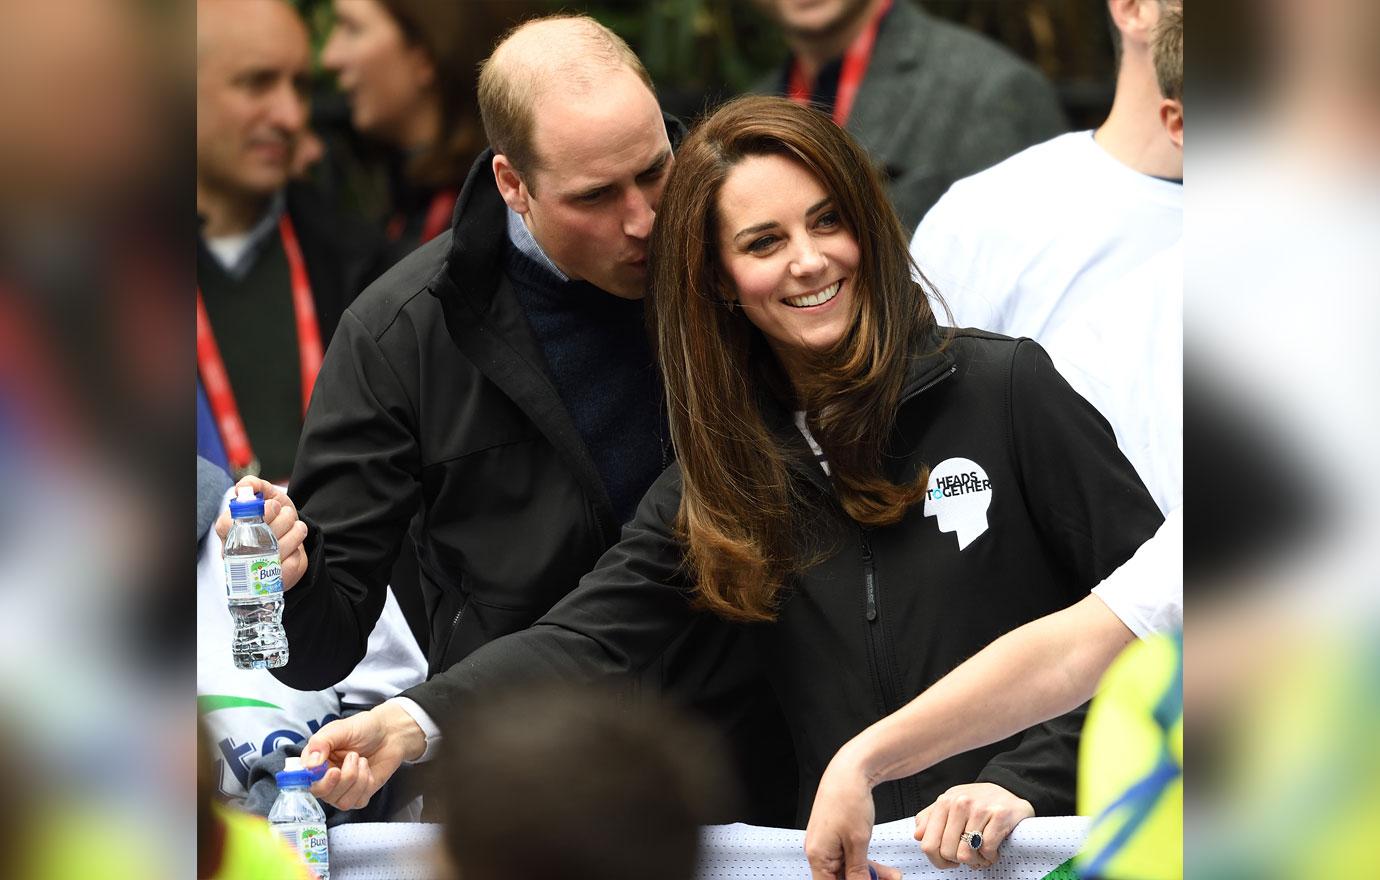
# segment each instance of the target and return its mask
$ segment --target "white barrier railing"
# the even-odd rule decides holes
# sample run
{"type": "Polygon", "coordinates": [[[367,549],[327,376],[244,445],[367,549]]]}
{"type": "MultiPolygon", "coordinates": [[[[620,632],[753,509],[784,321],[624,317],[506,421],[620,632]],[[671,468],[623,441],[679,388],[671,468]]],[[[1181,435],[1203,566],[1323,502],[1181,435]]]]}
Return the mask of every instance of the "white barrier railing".
{"type": "MultiPolygon", "coordinates": [[[[1041,880],[1077,852],[1087,832],[1087,819],[1080,817],[1030,818],[1019,825],[1003,845],[999,862],[989,869],[960,868],[941,872],[931,866],[911,836],[913,821],[909,818],[877,825],[869,852],[872,859],[902,869],[907,879],[920,878],[943,880],[971,877],[986,880],[1041,880]]],[[[438,825],[406,823],[359,823],[330,829],[331,880],[433,880],[438,863],[434,852],[440,835],[438,825]]],[[[808,866],[803,853],[804,831],[735,824],[705,828],[699,880],[764,880],[809,878],[808,866]]]]}

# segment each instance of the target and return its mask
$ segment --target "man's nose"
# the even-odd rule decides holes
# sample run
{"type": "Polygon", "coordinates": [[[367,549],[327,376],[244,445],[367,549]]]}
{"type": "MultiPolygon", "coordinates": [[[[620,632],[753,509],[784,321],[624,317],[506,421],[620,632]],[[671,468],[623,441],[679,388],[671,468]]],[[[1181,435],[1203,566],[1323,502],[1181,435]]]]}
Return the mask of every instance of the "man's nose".
{"type": "Polygon", "coordinates": [[[640,240],[649,238],[655,217],[655,208],[647,194],[638,187],[631,187],[625,199],[623,230],[627,236],[640,240]]]}
{"type": "Polygon", "coordinates": [[[306,126],[309,112],[307,100],[291,82],[280,85],[273,93],[270,117],[272,124],[291,135],[299,134],[306,126]]]}

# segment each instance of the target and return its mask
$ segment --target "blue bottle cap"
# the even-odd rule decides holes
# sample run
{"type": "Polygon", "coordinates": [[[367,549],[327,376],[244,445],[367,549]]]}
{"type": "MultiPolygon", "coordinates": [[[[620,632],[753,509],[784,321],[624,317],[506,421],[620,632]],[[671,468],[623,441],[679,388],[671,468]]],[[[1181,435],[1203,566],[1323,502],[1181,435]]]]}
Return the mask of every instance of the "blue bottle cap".
{"type": "Polygon", "coordinates": [[[255,493],[252,498],[243,499],[237,498],[230,501],[229,508],[232,518],[238,519],[250,517],[262,517],[264,513],[264,501],[261,495],[255,493]]]}
{"type": "Polygon", "coordinates": [[[275,777],[279,789],[297,787],[304,788],[309,787],[312,781],[310,772],[305,770],[292,771],[284,770],[276,773],[275,777]]]}
{"type": "Polygon", "coordinates": [[[275,773],[276,783],[280,789],[291,787],[309,787],[311,783],[323,777],[328,768],[328,764],[324,762],[316,767],[310,769],[303,767],[301,757],[286,757],[284,770],[275,773]]]}

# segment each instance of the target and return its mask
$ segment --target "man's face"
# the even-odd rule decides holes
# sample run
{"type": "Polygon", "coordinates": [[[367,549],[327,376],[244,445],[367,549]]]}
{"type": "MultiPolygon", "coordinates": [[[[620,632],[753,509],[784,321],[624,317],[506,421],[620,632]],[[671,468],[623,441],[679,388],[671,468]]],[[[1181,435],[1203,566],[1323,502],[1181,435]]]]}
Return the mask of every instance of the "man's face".
{"type": "Polygon", "coordinates": [[[576,95],[555,90],[537,100],[533,146],[540,167],[524,173],[519,195],[529,228],[545,252],[565,274],[627,299],[641,298],[645,293],[647,244],[657,209],[673,159],[659,105],[650,90],[631,71],[621,70],[598,83],[588,94],[576,95]]]}
{"type": "Polygon", "coordinates": [[[760,0],[788,34],[803,37],[823,37],[830,36],[845,28],[857,19],[874,0],[760,0]]]}
{"type": "Polygon", "coordinates": [[[244,195],[267,196],[286,184],[297,139],[306,129],[310,55],[306,30],[291,8],[278,0],[204,0],[198,7],[197,154],[198,184],[244,195]]]}

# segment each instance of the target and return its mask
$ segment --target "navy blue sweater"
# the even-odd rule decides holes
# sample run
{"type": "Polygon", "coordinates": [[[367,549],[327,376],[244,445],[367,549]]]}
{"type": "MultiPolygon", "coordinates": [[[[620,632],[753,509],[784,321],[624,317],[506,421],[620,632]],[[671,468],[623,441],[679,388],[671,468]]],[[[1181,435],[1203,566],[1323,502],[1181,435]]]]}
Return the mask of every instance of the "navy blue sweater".
{"type": "Polygon", "coordinates": [[[619,522],[630,520],[640,499],[668,462],[663,450],[664,439],[669,436],[662,415],[660,383],[645,328],[643,300],[625,300],[583,281],[563,281],[509,244],[505,253],[505,269],[546,363],[548,373],[594,461],[619,522]]]}

